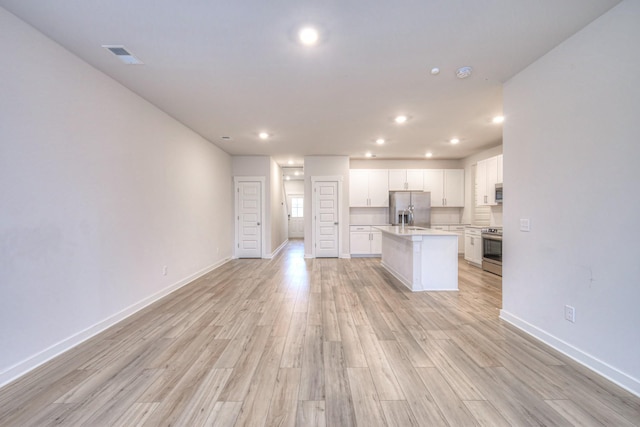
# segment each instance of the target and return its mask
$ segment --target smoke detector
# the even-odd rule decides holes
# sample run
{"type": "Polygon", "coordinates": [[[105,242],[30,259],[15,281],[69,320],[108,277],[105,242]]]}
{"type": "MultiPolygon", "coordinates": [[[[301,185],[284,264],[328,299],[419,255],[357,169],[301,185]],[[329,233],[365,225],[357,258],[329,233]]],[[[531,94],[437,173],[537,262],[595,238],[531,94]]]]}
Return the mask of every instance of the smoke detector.
{"type": "Polygon", "coordinates": [[[464,79],[469,77],[472,73],[472,67],[466,66],[459,68],[456,72],[456,76],[460,79],[464,79]]]}

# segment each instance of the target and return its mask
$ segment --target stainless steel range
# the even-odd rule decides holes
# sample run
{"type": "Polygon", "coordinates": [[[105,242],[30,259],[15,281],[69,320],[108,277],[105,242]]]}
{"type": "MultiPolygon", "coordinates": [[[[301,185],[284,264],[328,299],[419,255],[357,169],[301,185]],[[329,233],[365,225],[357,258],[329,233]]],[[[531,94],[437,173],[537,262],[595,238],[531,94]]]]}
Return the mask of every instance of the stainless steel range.
{"type": "Polygon", "coordinates": [[[484,228],[481,233],[483,254],[482,261],[482,266],[483,270],[502,276],[502,227],[494,227],[492,228],[484,228]]]}

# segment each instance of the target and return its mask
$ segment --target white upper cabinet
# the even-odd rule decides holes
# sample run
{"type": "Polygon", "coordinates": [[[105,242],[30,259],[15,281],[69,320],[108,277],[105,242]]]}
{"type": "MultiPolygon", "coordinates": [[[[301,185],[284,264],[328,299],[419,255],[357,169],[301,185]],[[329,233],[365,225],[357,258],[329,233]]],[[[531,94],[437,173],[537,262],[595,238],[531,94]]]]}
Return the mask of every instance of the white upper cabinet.
{"type": "Polygon", "coordinates": [[[349,207],[389,207],[388,170],[383,170],[350,169],[349,197],[350,201],[349,207]]]}
{"type": "Polygon", "coordinates": [[[464,207],[464,169],[426,169],[424,172],[424,182],[423,186],[424,190],[431,193],[431,207],[464,207]]]}
{"type": "Polygon", "coordinates": [[[492,206],[497,205],[495,198],[495,184],[501,182],[502,182],[502,156],[496,156],[480,161],[478,161],[476,171],[476,206],[492,206]]]}
{"type": "Polygon", "coordinates": [[[464,207],[465,203],[464,202],[464,169],[444,169],[444,199],[446,207],[464,207]]]}
{"type": "Polygon", "coordinates": [[[388,171],[389,173],[388,180],[389,178],[389,191],[423,191],[423,169],[393,169],[388,171]]]}
{"type": "Polygon", "coordinates": [[[444,174],[442,169],[426,169],[424,172],[424,182],[423,186],[424,190],[431,193],[431,207],[440,207],[444,206],[444,174]]]}

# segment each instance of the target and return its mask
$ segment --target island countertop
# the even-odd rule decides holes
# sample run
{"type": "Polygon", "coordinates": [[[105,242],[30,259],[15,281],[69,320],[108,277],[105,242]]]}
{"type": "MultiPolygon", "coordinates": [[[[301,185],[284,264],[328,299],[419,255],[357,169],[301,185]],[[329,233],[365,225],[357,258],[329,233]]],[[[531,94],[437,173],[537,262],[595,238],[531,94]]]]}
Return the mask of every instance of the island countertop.
{"type": "Polygon", "coordinates": [[[388,233],[400,237],[428,236],[457,236],[457,234],[455,233],[432,229],[428,228],[424,228],[411,226],[372,226],[375,228],[385,233],[388,233]]]}

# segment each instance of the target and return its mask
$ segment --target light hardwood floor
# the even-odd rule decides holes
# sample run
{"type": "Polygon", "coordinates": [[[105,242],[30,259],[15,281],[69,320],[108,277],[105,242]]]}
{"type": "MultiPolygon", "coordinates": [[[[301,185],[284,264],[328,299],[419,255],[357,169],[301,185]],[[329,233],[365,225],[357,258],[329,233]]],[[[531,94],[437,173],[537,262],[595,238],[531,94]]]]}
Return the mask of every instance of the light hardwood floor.
{"type": "Polygon", "coordinates": [[[623,426],[640,425],[640,399],[524,335],[497,318],[501,302],[500,278],[460,262],[460,292],[410,293],[379,266],[379,259],[303,259],[303,242],[293,241],[273,260],[234,260],[0,390],[0,426],[86,425],[91,426],[207,426],[484,426],[623,426]]]}

